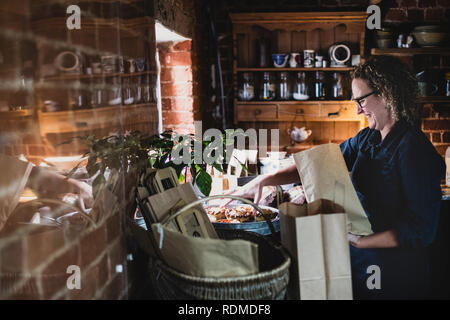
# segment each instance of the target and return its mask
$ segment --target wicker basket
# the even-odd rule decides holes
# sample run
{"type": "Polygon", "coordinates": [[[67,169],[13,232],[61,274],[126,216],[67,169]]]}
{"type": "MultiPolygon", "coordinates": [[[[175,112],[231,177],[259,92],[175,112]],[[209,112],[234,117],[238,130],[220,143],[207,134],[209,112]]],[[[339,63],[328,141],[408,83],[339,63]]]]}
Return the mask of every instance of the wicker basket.
{"type": "MultiPolygon", "coordinates": [[[[240,239],[250,241],[258,244],[258,251],[260,272],[256,274],[245,276],[219,278],[211,277],[199,277],[187,275],[179,272],[157,258],[151,257],[149,266],[152,285],[157,297],[161,299],[175,300],[179,299],[188,300],[195,300],[199,299],[206,300],[262,300],[266,299],[275,300],[281,300],[285,298],[287,286],[289,281],[289,269],[291,260],[285,249],[273,240],[255,233],[239,230],[216,230],[220,238],[226,240],[240,239]]],[[[195,205],[192,203],[176,213],[172,217],[195,205]]],[[[262,211],[256,205],[252,204],[256,209],[262,211]]]]}

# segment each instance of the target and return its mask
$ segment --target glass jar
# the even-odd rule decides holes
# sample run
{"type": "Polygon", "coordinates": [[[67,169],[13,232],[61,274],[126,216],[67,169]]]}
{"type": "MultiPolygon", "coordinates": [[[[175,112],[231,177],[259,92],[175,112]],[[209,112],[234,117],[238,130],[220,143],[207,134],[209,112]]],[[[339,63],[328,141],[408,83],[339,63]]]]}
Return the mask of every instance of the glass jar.
{"type": "Polygon", "coordinates": [[[276,86],[270,73],[271,72],[264,72],[263,75],[263,80],[261,86],[260,93],[260,97],[259,95],[260,100],[267,101],[274,100],[276,97],[276,86]]]}
{"type": "Polygon", "coordinates": [[[103,79],[99,78],[95,78],[92,82],[91,99],[91,104],[92,108],[96,108],[101,107],[107,105],[107,93],[103,79]]]}
{"type": "Polygon", "coordinates": [[[343,78],[341,74],[337,72],[334,72],[332,78],[330,89],[330,96],[332,99],[341,100],[345,99],[344,84],[343,78]]]}
{"type": "Polygon", "coordinates": [[[142,97],[143,89],[141,83],[141,77],[134,77],[133,82],[134,101],[135,104],[138,104],[143,102],[143,95],[142,97]]]}
{"type": "Polygon", "coordinates": [[[86,106],[85,96],[83,93],[82,84],[80,80],[75,80],[72,84],[70,91],[70,101],[69,103],[72,108],[72,109],[77,110],[75,109],[80,109],[86,106]]]}
{"type": "Polygon", "coordinates": [[[280,80],[278,84],[278,98],[281,100],[289,100],[291,97],[290,86],[289,81],[289,77],[287,72],[281,72],[280,75],[280,80]]]}
{"type": "Polygon", "coordinates": [[[297,72],[296,76],[293,93],[293,98],[296,100],[309,100],[308,87],[306,80],[306,73],[304,72],[297,72]]]}
{"type": "Polygon", "coordinates": [[[325,76],[324,72],[320,71],[316,71],[314,85],[314,99],[319,100],[324,100],[326,97],[327,92],[326,91],[325,80],[325,76]]]}
{"type": "Polygon", "coordinates": [[[254,84],[253,77],[252,73],[245,72],[242,76],[241,82],[239,86],[238,96],[239,100],[244,101],[249,101],[254,99],[255,95],[254,84]]]}
{"type": "Polygon", "coordinates": [[[130,77],[124,77],[122,83],[122,96],[123,104],[125,105],[129,105],[134,103],[134,95],[130,77]]]}
{"type": "Polygon", "coordinates": [[[450,97],[450,72],[446,72],[448,73],[445,73],[445,96],[450,97]]]}
{"type": "Polygon", "coordinates": [[[107,83],[108,100],[108,104],[111,105],[120,105],[122,100],[121,97],[121,92],[120,79],[115,77],[108,79],[107,83]]]}
{"type": "Polygon", "coordinates": [[[152,94],[149,83],[150,83],[150,80],[148,75],[144,75],[141,82],[142,94],[142,103],[149,103],[153,102],[152,94]]]}

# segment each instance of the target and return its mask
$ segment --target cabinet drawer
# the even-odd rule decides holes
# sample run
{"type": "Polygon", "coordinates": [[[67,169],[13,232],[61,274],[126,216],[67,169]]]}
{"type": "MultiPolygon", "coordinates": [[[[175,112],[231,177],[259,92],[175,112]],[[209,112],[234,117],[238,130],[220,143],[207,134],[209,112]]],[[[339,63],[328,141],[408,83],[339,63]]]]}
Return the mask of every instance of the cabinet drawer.
{"type": "Polygon", "coordinates": [[[308,117],[319,117],[321,114],[321,107],[317,104],[299,104],[297,105],[294,104],[290,105],[279,105],[279,121],[291,121],[295,119],[299,121],[303,121],[301,120],[308,117]]]}
{"type": "Polygon", "coordinates": [[[237,105],[237,121],[273,121],[277,119],[277,105],[273,104],[274,105],[268,104],[262,105],[237,105]]]}

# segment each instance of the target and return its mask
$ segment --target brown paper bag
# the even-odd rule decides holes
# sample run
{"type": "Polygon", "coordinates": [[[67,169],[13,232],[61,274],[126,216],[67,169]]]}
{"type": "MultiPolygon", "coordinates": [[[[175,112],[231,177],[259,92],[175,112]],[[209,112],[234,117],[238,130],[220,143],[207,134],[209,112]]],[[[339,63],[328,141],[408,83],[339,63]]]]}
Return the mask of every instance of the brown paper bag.
{"type": "Polygon", "coordinates": [[[289,251],[295,262],[293,265],[297,267],[295,272],[291,272],[292,285],[290,289],[291,295],[295,298],[303,300],[347,300],[352,299],[352,290],[349,246],[347,238],[346,217],[343,208],[328,200],[320,199],[308,204],[298,205],[290,203],[284,203],[280,205],[280,221],[281,241],[284,247],[289,251]]]}
{"type": "Polygon", "coordinates": [[[206,238],[197,238],[184,235],[159,224],[152,224],[152,230],[157,244],[160,249],[161,255],[166,263],[173,268],[185,274],[194,276],[205,277],[228,277],[243,276],[258,273],[258,246],[250,241],[238,240],[225,240],[206,238]]]}
{"type": "MultiPolygon", "coordinates": [[[[191,183],[186,183],[176,187],[155,195],[148,197],[148,200],[151,212],[154,214],[153,221],[160,222],[164,221],[168,216],[175,213],[174,207],[180,206],[180,202],[187,204],[195,201],[198,199],[193,188],[191,183]]],[[[218,238],[217,234],[208,217],[206,212],[203,207],[203,206],[199,205],[195,207],[200,215],[202,221],[199,221],[206,230],[207,233],[210,238],[218,238]]]]}
{"type": "Polygon", "coordinates": [[[0,229],[1,231],[9,217],[16,207],[19,202],[20,195],[24,189],[32,169],[32,164],[28,162],[25,162],[9,156],[4,155],[0,153],[0,168],[2,168],[2,173],[0,176],[0,188],[1,192],[0,201],[0,229]]]}
{"type": "Polygon", "coordinates": [[[345,210],[348,216],[348,231],[357,235],[368,235],[373,233],[370,223],[361,204],[354,188],[346,165],[338,144],[324,144],[305,151],[300,152],[294,155],[294,159],[303,185],[307,202],[310,203],[318,199],[328,199],[342,206],[345,210]]]}

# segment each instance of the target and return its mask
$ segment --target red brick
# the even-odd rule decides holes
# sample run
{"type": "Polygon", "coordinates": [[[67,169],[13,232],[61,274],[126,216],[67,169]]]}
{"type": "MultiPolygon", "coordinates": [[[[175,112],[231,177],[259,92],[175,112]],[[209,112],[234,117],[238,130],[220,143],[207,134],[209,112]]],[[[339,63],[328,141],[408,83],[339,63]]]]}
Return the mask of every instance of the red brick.
{"type": "Polygon", "coordinates": [[[64,273],[69,265],[75,264],[79,264],[79,251],[77,245],[72,245],[71,247],[67,247],[66,251],[56,257],[54,256],[56,252],[65,246],[65,242],[62,234],[55,233],[51,234],[49,233],[46,237],[36,238],[32,236],[28,238],[28,247],[29,251],[27,255],[27,266],[30,271],[46,262],[50,259],[53,259],[43,273],[64,273]]]}
{"type": "Polygon", "coordinates": [[[80,243],[81,255],[81,266],[88,266],[91,262],[102,254],[105,250],[107,245],[106,238],[106,226],[107,225],[103,224],[87,234],[83,238],[80,243]]]}
{"type": "Polygon", "coordinates": [[[67,289],[67,298],[70,300],[89,300],[95,298],[96,293],[99,286],[98,283],[98,277],[100,273],[98,267],[92,267],[86,273],[82,273],[80,283],[80,288],[67,289]]]}
{"type": "Polygon", "coordinates": [[[408,9],[407,13],[408,17],[408,21],[415,22],[422,22],[424,19],[424,10],[420,9],[408,9]]]}
{"type": "Polygon", "coordinates": [[[445,143],[450,143],[450,132],[448,131],[444,132],[443,133],[442,138],[442,142],[445,143]]]}
{"type": "Polygon", "coordinates": [[[418,0],[418,7],[422,8],[435,7],[436,5],[436,0],[418,0]]]}
{"type": "Polygon", "coordinates": [[[0,249],[0,275],[3,273],[21,273],[26,271],[26,267],[24,262],[26,253],[25,250],[26,246],[22,238],[12,242],[5,246],[0,249]]]}
{"type": "Polygon", "coordinates": [[[170,83],[168,84],[162,84],[161,87],[161,93],[162,97],[169,97],[178,96],[187,97],[192,96],[193,89],[192,87],[192,83],[185,83],[177,84],[179,83],[172,84],[174,83],[170,83]]]}
{"type": "Polygon", "coordinates": [[[322,0],[321,3],[321,5],[326,6],[337,6],[339,5],[337,0],[322,0]]]}
{"type": "Polygon", "coordinates": [[[425,20],[428,21],[435,20],[433,21],[438,21],[442,19],[444,12],[444,10],[442,9],[437,8],[430,9],[432,8],[427,8],[425,11],[425,20]]]}
{"type": "Polygon", "coordinates": [[[126,288],[126,283],[124,273],[118,273],[113,279],[110,283],[105,289],[103,293],[102,299],[112,300],[116,300],[120,298],[123,292],[126,288]]]}
{"type": "Polygon", "coordinates": [[[4,146],[3,149],[4,154],[11,156],[14,155],[14,151],[13,146],[4,146]]]}
{"type": "Polygon", "coordinates": [[[162,101],[162,110],[165,111],[188,111],[192,112],[194,108],[193,107],[194,104],[196,99],[190,98],[163,98],[162,101]]]}
{"type": "Polygon", "coordinates": [[[432,135],[432,142],[435,143],[437,142],[438,143],[442,142],[441,141],[441,133],[439,132],[433,132],[432,135]]]}
{"type": "Polygon", "coordinates": [[[182,66],[180,67],[162,67],[161,70],[161,81],[162,83],[167,82],[189,82],[193,80],[192,72],[192,68],[189,66],[182,66]]]}
{"type": "Polygon", "coordinates": [[[119,272],[116,271],[116,266],[121,265],[122,265],[123,271],[121,272],[124,272],[126,264],[126,257],[127,253],[126,248],[126,244],[124,239],[122,239],[117,242],[113,246],[109,248],[108,254],[109,260],[109,266],[110,274],[113,275],[119,272]]]}
{"type": "Polygon", "coordinates": [[[423,126],[424,130],[450,130],[450,120],[448,119],[444,119],[446,120],[423,120],[423,126]]]}
{"type": "Polygon", "coordinates": [[[173,47],[173,51],[181,51],[190,52],[192,48],[192,40],[188,40],[184,41],[175,43],[173,47]]]}
{"type": "Polygon", "coordinates": [[[121,231],[122,222],[121,219],[121,214],[117,213],[110,217],[109,217],[106,223],[107,229],[107,242],[108,244],[112,242],[118,237],[122,234],[121,231]]]}
{"type": "Polygon", "coordinates": [[[192,65],[192,61],[190,52],[171,52],[164,55],[164,60],[160,60],[162,65],[171,66],[190,66],[192,65]]]}
{"type": "Polygon", "coordinates": [[[429,132],[424,132],[424,133],[428,139],[428,141],[429,139],[431,143],[431,133],[429,132]]]}
{"type": "Polygon", "coordinates": [[[416,8],[417,6],[417,0],[402,0],[400,4],[400,7],[407,8],[416,8]]]}
{"type": "Polygon", "coordinates": [[[180,112],[182,111],[174,112],[164,112],[163,110],[163,121],[164,125],[172,125],[189,124],[193,124],[194,120],[193,113],[189,112],[180,112]]]}
{"type": "MultiPolygon", "coordinates": [[[[40,297],[38,289],[37,282],[35,278],[30,278],[24,285],[15,292],[11,292],[11,293],[12,294],[7,297],[8,300],[35,300],[43,298],[41,297],[40,297]]],[[[0,279],[0,283],[2,283],[2,286],[7,286],[6,282],[2,282],[0,279]]],[[[3,293],[4,292],[0,292],[2,295],[3,293]]]]}
{"type": "Polygon", "coordinates": [[[45,156],[46,154],[46,150],[44,146],[38,145],[29,145],[28,148],[29,155],[41,156],[45,156]]]}

